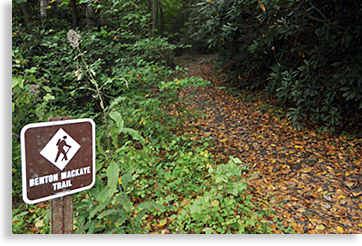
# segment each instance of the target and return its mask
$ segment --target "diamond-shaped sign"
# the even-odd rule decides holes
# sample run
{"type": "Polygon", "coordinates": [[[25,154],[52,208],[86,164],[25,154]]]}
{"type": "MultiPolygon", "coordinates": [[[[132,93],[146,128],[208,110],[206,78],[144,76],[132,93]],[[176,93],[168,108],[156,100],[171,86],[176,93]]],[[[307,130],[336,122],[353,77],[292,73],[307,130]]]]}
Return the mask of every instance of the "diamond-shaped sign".
{"type": "Polygon", "coordinates": [[[81,146],[68,134],[61,128],[60,128],[51,139],[47,144],[41,151],[40,154],[57,167],[58,169],[63,170],[65,166],[69,163],[72,158],[77,152],[81,146]]]}

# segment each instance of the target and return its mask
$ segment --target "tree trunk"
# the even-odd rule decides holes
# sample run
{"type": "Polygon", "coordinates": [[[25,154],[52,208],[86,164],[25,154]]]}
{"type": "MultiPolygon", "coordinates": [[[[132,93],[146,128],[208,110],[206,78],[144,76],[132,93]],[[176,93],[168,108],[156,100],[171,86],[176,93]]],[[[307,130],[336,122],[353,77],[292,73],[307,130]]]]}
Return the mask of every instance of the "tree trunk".
{"type": "Polygon", "coordinates": [[[78,16],[77,5],[77,1],[75,0],[70,0],[72,11],[72,17],[73,25],[73,29],[77,29],[75,28],[78,27],[78,16]]]}
{"type": "Polygon", "coordinates": [[[94,10],[93,5],[90,3],[88,3],[86,7],[86,15],[85,13],[86,19],[86,29],[89,30],[93,28],[94,24],[93,18],[94,10]]]}
{"type": "Polygon", "coordinates": [[[161,37],[165,36],[164,35],[164,24],[165,26],[164,20],[164,16],[161,4],[159,6],[160,13],[161,23],[161,37]]]}
{"type": "Polygon", "coordinates": [[[158,27],[158,0],[153,0],[153,7],[152,20],[153,20],[152,27],[152,32],[154,37],[156,36],[156,32],[158,27]]]}
{"type": "Polygon", "coordinates": [[[29,9],[28,2],[23,2],[25,3],[20,4],[21,9],[24,15],[25,24],[27,25],[28,32],[31,33],[32,33],[32,18],[31,13],[29,9]]]}
{"type": "Polygon", "coordinates": [[[40,14],[42,18],[45,18],[46,16],[46,9],[48,5],[48,0],[40,0],[40,14]]]}

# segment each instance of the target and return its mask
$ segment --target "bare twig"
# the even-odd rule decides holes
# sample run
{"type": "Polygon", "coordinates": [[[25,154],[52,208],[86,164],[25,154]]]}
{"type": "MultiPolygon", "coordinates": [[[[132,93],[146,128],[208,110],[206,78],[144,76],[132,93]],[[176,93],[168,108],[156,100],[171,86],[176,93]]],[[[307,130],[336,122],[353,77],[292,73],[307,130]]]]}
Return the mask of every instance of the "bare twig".
{"type": "Polygon", "coordinates": [[[311,2],[310,5],[314,8],[322,15],[325,20],[326,20],[326,18],[320,10],[315,7],[311,2]]]}
{"type": "Polygon", "coordinates": [[[302,15],[309,18],[322,23],[326,23],[339,29],[344,30],[350,33],[354,33],[353,32],[352,30],[342,26],[335,24],[330,21],[317,18],[305,13],[300,11],[287,6],[282,4],[278,4],[279,7],[285,8],[289,10],[302,15]]]}

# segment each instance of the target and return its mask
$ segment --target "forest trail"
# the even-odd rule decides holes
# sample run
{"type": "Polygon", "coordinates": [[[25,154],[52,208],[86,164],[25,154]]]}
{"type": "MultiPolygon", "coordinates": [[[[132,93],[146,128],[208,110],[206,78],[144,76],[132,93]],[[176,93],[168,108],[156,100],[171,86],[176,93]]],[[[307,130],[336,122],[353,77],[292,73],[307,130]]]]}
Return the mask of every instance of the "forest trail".
{"type": "MultiPolygon", "coordinates": [[[[208,148],[218,163],[227,162],[230,156],[237,157],[253,170],[242,175],[248,176],[249,191],[253,196],[253,202],[265,201],[276,213],[269,216],[267,220],[272,223],[273,233],[282,233],[278,228],[283,225],[286,229],[288,225],[298,233],[306,233],[317,234],[322,233],[335,234],[362,233],[362,154],[361,139],[325,134],[319,134],[313,131],[306,131],[298,132],[288,124],[287,120],[281,120],[269,112],[263,113],[254,109],[266,102],[256,101],[251,105],[244,100],[228,94],[221,88],[222,84],[214,74],[210,55],[179,59],[178,65],[189,69],[188,76],[201,77],[212,82],[212,86],[192,89],[195,95],[188,99],[186,103],[189,109],[197,109],[207,116],[184,124],[197,138],[208,137],[214,140],[214,145],[208,148]]],[[[191,93],[190,89],[186,89],[179,94],[184,98],[191,93]]]]}

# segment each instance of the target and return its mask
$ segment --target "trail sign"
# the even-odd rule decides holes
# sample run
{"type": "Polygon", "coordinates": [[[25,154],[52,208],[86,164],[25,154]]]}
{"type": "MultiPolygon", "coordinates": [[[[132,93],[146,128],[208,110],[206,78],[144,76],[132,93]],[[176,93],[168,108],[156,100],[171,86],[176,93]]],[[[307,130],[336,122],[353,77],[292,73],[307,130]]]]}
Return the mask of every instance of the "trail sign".
{"type": "Polygon", "coordinates": [[[67,120],[28,124],[21,131],[21,147],[23,200],[28,204],[32,204],[47,200],[64,196],[89,189],[94,185],[95,179],[95,123],[90,119],[77,119],[73,120],[67,120]]]}

